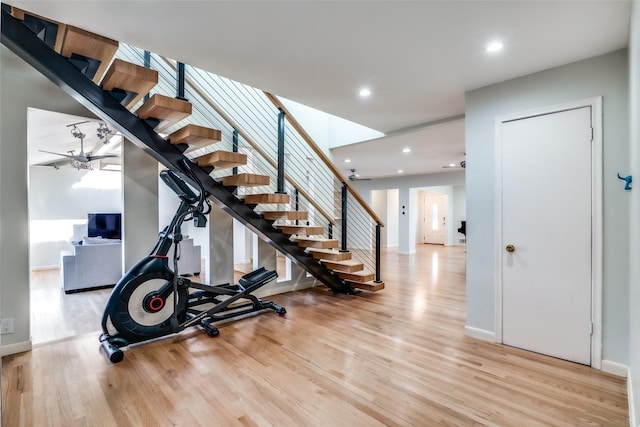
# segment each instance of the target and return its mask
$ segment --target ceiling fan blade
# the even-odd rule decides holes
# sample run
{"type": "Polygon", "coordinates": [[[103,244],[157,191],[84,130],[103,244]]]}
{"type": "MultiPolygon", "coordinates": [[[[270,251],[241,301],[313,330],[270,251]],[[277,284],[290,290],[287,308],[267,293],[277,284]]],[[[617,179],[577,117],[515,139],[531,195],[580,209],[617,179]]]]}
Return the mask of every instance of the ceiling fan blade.
{"type": "Polygon", "coordinates": [[[81,162],[86,162],[88,161],[86,157],[85,156],[73,155],[58,153],[42,150],[38,150],[38,151],[46,153],[55,155],[60,156],[81,162]]]}
{"type": "Polygon", "coordinates": [[[119,157],[116,155],[100,155],[98,156],[87,156],[87,160],[88,162],[103,159],[108,158],[112,158],[119,157]]]}

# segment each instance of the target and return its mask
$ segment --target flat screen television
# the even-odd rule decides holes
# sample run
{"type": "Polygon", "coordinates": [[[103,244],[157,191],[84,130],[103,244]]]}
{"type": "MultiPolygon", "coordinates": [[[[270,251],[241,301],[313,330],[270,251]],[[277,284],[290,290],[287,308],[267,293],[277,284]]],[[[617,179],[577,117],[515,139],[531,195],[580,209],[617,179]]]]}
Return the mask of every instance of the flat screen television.
{"type": "Polygon", "coordinates": [[[111,239],[121,239],[121,213],[88,213],[88,237],[99,237],[111,239]]]}

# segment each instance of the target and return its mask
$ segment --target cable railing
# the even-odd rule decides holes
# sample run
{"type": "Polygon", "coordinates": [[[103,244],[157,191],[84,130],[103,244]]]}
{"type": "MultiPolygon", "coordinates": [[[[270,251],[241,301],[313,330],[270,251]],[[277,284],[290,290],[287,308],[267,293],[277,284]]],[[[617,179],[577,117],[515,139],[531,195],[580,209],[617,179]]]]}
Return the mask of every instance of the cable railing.
{"type": "MultiPolygon", "coordinates": [[[[286,192],[291,196],[290,209],[309,212],[308,225],[324,225],[324,237],[340,240],[340,250],[348,251],[370,271],[375,273],[375,280],[380,282],[379,259],[379,228],[384,224],[348,183],[328,158],[309,136],[277,97],[254,88],[191,66],[185,65],[184,82],[185,97],[192,103],[192,115],[178,124],[163,131],[167,135],[188,123],[212,127],[222,131],[222,141],[215,144],[185,153],[189,158],[195,158],[217,150],[236,151],[247,155],[247,165],[237,167],[237,173],[250,173],[270,176],[270,186],[260,188],[260,192],[286,192]]],[[[151,65],[159,74],[159,83],[151,92],[173,97],[177,95],[178,86],[176,77],[178,65],[176,61],[146,53],[151,65]]],[[[116,57],[144,66],[145,51],[122,43],[116,57]]],[[[230,175],[229,170],[214,170],[210,175],[215,179],[230,175]]],[[[238,196],[257,191],[251,188],[238,188],[238,196]]],[[[280,206],[260,206],[266,210],[279,210],[280,206]]]]}

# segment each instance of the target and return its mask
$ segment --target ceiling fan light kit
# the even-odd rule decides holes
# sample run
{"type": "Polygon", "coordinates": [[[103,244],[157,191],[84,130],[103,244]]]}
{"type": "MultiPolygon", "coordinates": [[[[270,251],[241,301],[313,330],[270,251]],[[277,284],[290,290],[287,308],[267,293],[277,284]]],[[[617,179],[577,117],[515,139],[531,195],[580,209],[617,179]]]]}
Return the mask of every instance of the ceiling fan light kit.
{"type": "MultiPolygon", "coordinates": [[[[70,131],[73,137],[80,140],[80,152],[76,156],[73,149],[69,151],[70,154],[57,153],[43,150],[39,150],[39,151],[64,157],[70,160],[70,165],[79,170],[93,170],[92,162],[100,159],[119,157],[116,155],[110,154],[93,156],[89,153],[84,153],[84,139],[86,136],[78,127],[78,125],[90,122],[88,121],[77,122],[66,126],[71,127],[70,131]]],[[[105,144],[109,142],[108,136],[111,132],[107,125],[101,122],[98,127],[97,134],[98,138],[106,140],[102,143],[105,144]]]]}

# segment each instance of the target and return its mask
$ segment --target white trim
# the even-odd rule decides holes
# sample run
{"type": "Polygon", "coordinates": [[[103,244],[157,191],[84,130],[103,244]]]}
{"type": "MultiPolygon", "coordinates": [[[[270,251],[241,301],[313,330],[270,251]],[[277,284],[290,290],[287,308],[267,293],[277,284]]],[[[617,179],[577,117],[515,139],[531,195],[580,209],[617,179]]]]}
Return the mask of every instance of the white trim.
{"type": "Polygon", "coordinates": [[[32,344],[30,340],[29,341],[25,341],[17,343],[5,345],[0,346],[0,355],[3,357],[9,355],[30,351],[32,348],[32,344]]]}
{"type": "Polygon", "coordinates": [[[602,360],[601,366],[601,370],[604,372],[621,377],[627,378],[629,369],[626,365],[620,363],[607,360],[602,360]]]}
{"type": "Polygon", "coordinates": [[[476,328],[466,325],[465,324],[464,331],[464,335],[475,338],[485,341],[492,342],[496,342],[496,334],[493,332],[476,328]]]}
{"type": "Polygon", "coordinates": [[[627,368],[627,391],[628,401],[629,415],[630,427],[636,427],[636,421],[635,404],[633,390],[631,370],[630,368],[627,368]]]}
{"type": "Polygon", "coordinates": [[[496,238],[495,247],[496,254],[495,271],[495,316],[496,342],[502,343],[502,293],[503,289],[502,276],[502,166],[502,127],[505,122],[564,111],[587,107],[591,107],[591,119],[593,131],[592,152],[592,278],[592,301],[591,314],[593,326],[593,333],[591,337],[591,366],[597,369],[601,369],[602,359],[602,303],[603,263],[603,197],[602,110],[602,97],[600,96],[512,114],[496,117],[495,128],[495,234],[496,238]]]}
{"type": "Polygon", "coordinates": [[[59,269],[61,265],[57,264],[55,265],[43,266],[33,267],[32,266],[31,271],[41,271],[48,270],[59,269]]]}

